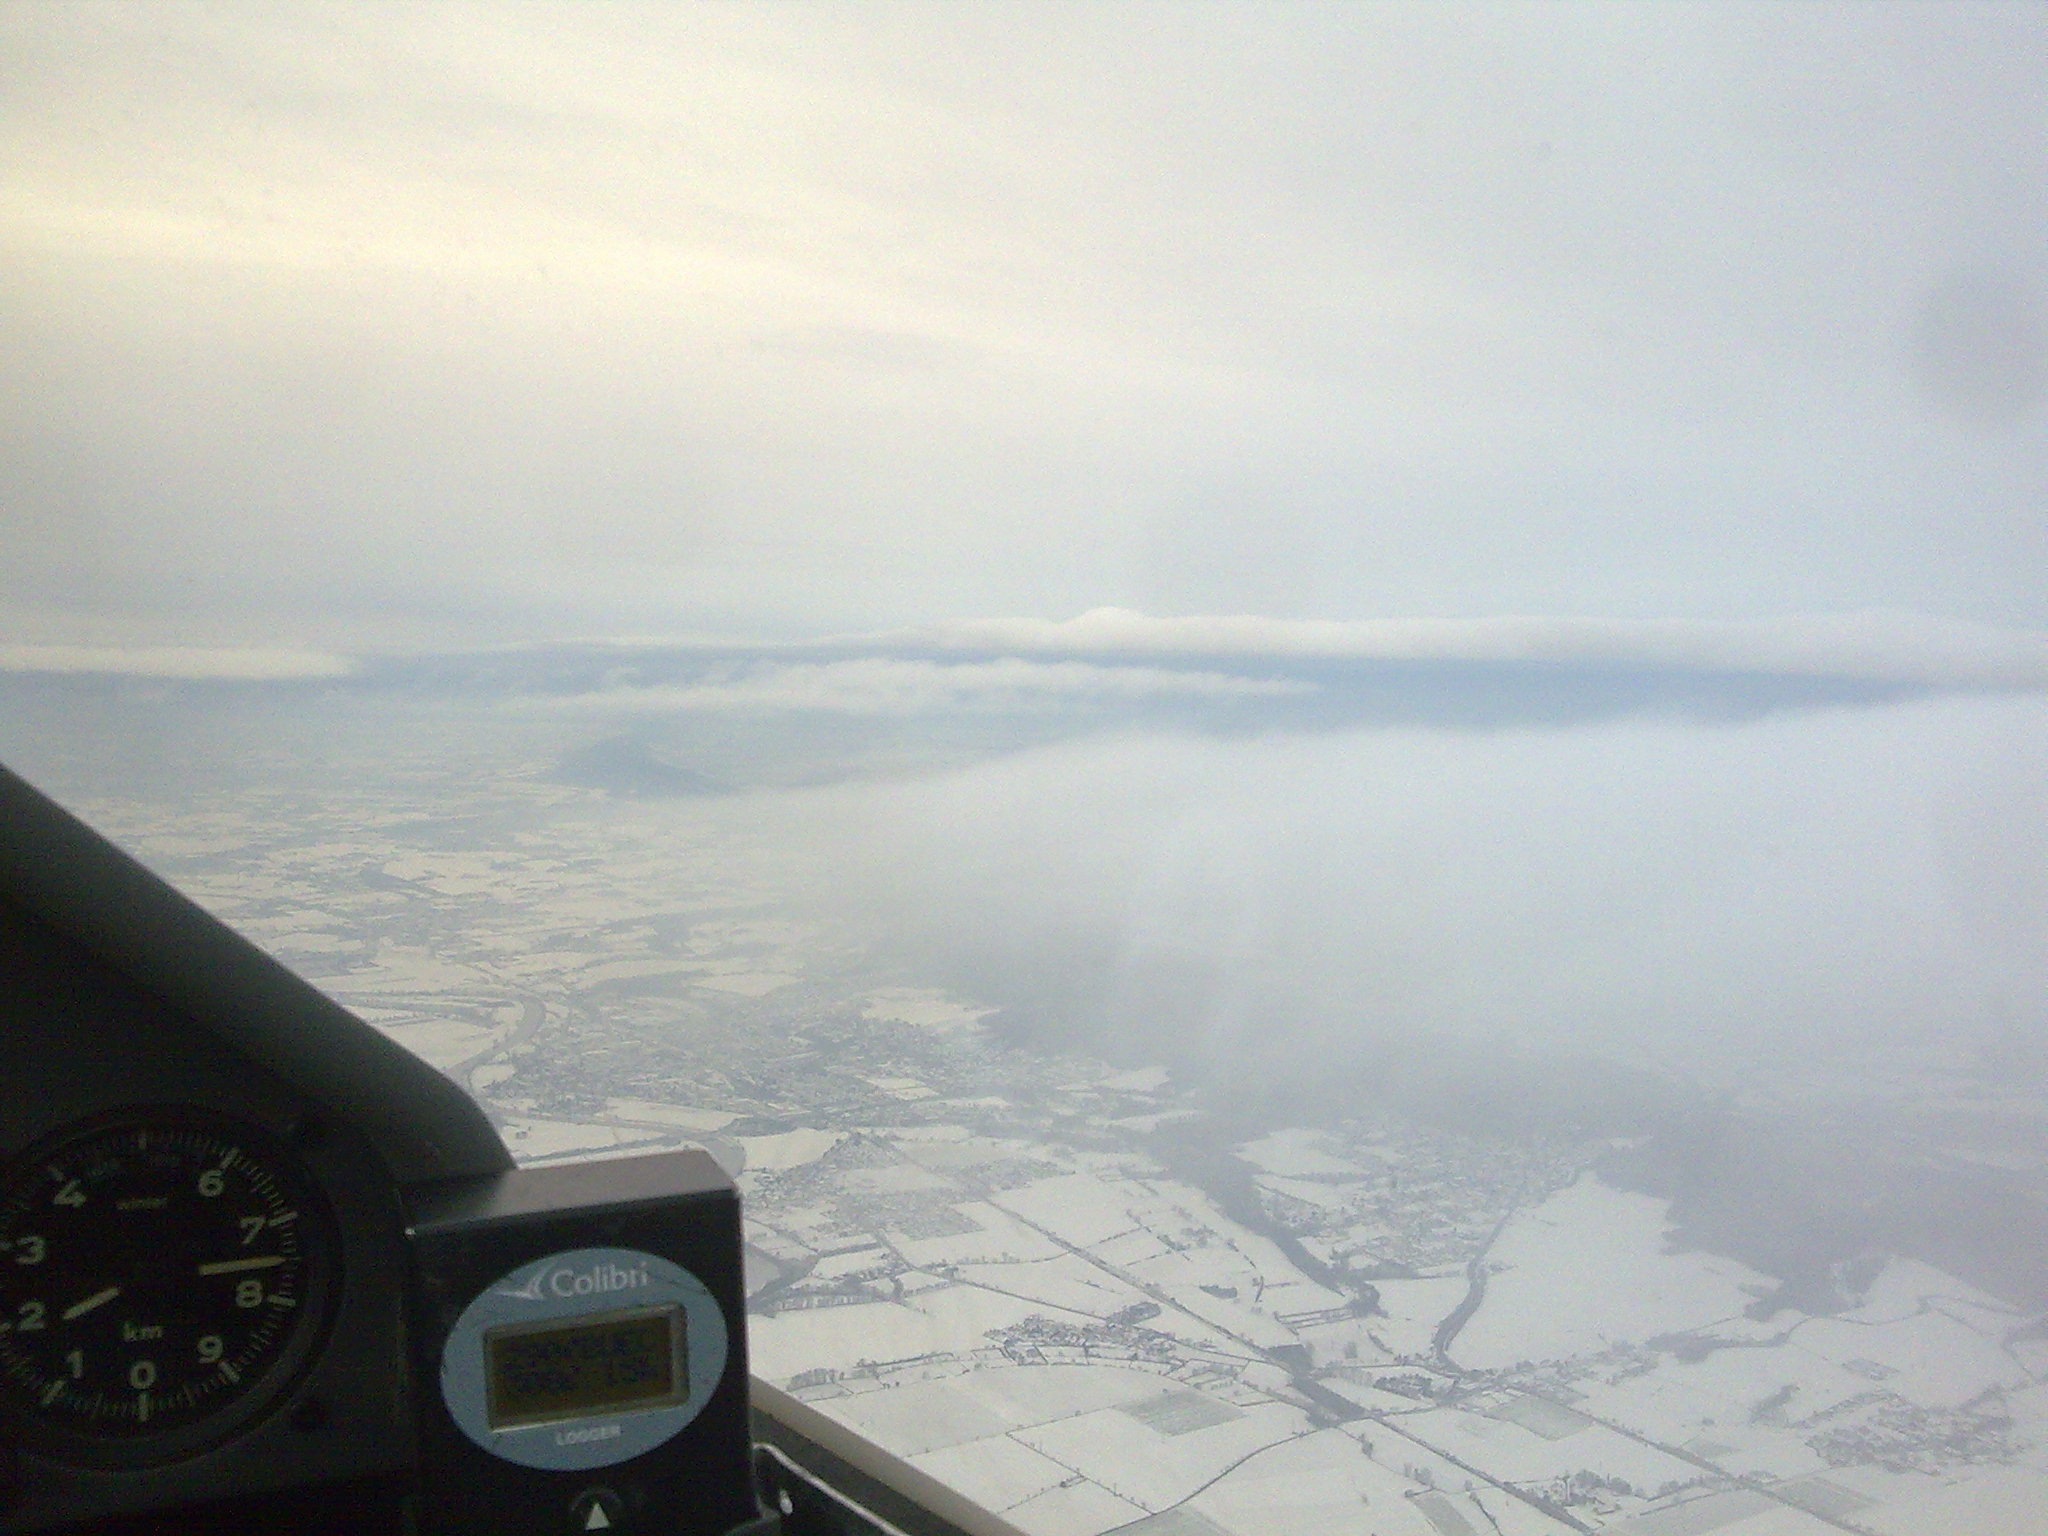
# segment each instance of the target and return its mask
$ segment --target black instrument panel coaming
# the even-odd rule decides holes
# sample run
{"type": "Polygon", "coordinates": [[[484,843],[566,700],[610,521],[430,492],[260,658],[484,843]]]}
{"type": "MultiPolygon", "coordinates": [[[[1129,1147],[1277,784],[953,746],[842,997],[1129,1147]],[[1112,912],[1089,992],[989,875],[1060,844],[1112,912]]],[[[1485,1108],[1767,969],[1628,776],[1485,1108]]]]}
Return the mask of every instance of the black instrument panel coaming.
{"type": "MultiPolygon", "coordinates": [[[[235,1300],[258,1296],[250,1311],[292,1313],[269,1331],[285,1344],[245,1355],[259,1366],[217,1402],[187,1401],[150,1424],[133,1420],[137,1401],[147,1412],[165,1344],[141,1339],[121,1357],[109,1433],[77,1435],[58,1407],[72,1369],[85,1376],[84,1355],[48,1348],[36,1357],[53,1379],[39,1391],[0,1392],[0,1531],[28,1531],[84,1516],[109,1520],[271,1488],[345,1487],[374,1502],[409,1466],[412,1440],[404,1361],[402,1212],[396,1183],[358,1131],[58,930],[0,899],[0,1037],[7,1092],[0,1095],[0,1163],[19,1188],[45,1171],[93,1167],[137,1209],[152,1204],[164,1168],[209,1176],[246,1220],[220,1240],[234,1245],[256,1216],[287,1217],[292,1229],[257,1230],[247,1257],[226,1249],[206,1268],[230,1289],[222,1316],[233,1322],[235,1300]],[[52,1412],[38,1413],[43,1393],[53,1393],[52,1412]]],[[[118,1283],[88,1284],[80,1297],[28,1297],[20,1280],[43,1255],[23,1241],[5,1255],[9,1290],[24,1290],[0,1322],[99,1327],[121,1307],[118,1283]]],[[[180,1345],[223,1354],[245,1341],[224,1323],[180,1345]]],[[[160,1324],[147,1319],[120,1328],[145,1335],[160,1324]]],[[[52,1172],[54,1202],[67,1188],[52,1172]]]]}

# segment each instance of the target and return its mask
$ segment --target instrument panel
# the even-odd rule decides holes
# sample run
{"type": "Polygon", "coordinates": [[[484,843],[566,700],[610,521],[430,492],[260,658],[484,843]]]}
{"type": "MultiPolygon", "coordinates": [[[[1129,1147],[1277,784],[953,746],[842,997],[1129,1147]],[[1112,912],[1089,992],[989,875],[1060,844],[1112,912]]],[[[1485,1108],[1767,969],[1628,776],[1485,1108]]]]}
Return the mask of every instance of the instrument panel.
{"type": "Polygon", "coordinates": [[[286,1145],[253,1124],[176,1105],[135,1107],[65,1129],[14,1160],[0,1177],[0,1395],[28,1442],[57,1457],[103,1466],[140,1466],[174,1461],[241,1431],[276,1403],[324,1337],[341,1276],[333,1219],[317,1184],[286,1145]]]}
{"type": "Polygon", "coordinates": [[[701,1150],[518,1170],[479,1107],[460,1089],[235,934],[0,768],[0,1533],[147,1536],[234,1530],[240,1535],[548,1536],[559,1530],[710,1536],[772,1536],[778,1517],[760,1507],[750,1432],[738,1191],[701,1150]]]}

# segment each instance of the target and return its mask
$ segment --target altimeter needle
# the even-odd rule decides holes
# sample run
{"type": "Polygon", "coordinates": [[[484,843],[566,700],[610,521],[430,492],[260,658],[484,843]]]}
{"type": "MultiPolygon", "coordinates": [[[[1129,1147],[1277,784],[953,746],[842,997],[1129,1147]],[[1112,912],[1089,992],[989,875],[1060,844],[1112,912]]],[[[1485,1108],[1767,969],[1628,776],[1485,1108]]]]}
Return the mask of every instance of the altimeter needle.
{"type": "Polygon", "coordinates": [[[108,1286],[65,1309],[61,1314],[61,1319],[67,1322],[72,1321],[101,1306],[119,1297],[122,1293],[121,1286],[108,1286]]]}
{"type": "Polygon", "coordinates": [[[208,1263],[197,1265],[197,1274],[204,1276],[220,1275],[275,1267],[286,1263],[286,1257],[279,1255],[274,1255],[208,1263]]]}

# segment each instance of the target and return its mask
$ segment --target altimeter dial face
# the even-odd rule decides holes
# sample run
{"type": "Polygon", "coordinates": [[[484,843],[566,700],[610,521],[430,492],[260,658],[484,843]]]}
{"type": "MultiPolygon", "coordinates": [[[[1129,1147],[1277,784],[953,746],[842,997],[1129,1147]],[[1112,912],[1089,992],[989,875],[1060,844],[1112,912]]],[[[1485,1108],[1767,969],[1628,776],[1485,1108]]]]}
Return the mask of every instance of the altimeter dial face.
{"type": "Polygon", "coordinates": [[[249,1125],[183,1110],[135,1111],[45,1143],[8,1167],[0,1181],[0,1401],[43,1442],[130,1460],[185,1453],[234,1429],[273,1402],[319,1332],[332,1280],[332,1228],[309,1180],[277,1141],[249,1125]]]}

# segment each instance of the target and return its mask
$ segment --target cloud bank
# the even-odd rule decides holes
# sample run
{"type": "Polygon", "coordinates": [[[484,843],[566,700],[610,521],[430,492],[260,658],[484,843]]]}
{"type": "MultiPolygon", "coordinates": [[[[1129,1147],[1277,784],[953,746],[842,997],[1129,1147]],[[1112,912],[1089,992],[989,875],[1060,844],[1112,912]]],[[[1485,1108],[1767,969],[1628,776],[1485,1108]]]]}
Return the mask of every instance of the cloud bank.
{"type": "Polygon", "coordinates": [[[1539,616],[1468,619],[1299,620],[1257,615],[1162,617],[1103,607],[1064,621],[1012,617],[773,644],[595,641],[383,660],[364,680],[488,695],[514,693],[526,708],[561,706],[592,715],[680,717],[703,712],[894,717],[1074,711],[1078,717],[1176,718],[1192,726],[1315,728],[1376,722],[1470,727],[1555,723],[1659,712],[1723,719],[1945,694],[2048,690],[2048,635],[1906,614],[1870,613],[1720,623],[1539,616]]]}
{"type": "Polygon", "coordinates": [[[358,669],[351,658],[325,652],[273,648],[127,647],[58,645],[0,645],[0,672],[31,674],[86,674],[191,681],[270,682],[349,677],[358,669]]]}
{"type": "Polygon", "coordinates": [[[1811,1073],[1868,1052],[1931,1051],[1969,1070],[2008,1027],[2040,1041],[2038,999],[2048,982],[2048,869],[2036,831],[2048,769],[2048,705],[2036,697],[1945,697],[1712,728],[1678,719],[1610,720],[1571,730],[1380,730],[1193,740],[1160,734],[1083,738],[976,764],[935,781],[834,787],[789,806],[794,838],[822,861],[816,890],[982,1002],[1000,1003],[1032,1037],[1222,1077],[1304,1086],[1328,1075],[1360,1080],[1433,1041],[1460,1039],[1486,1049],[1596,1054],[1797,1095],[1811,1073]]]}
{"type": "Polygon", "coordinates": [[[627,713],[673,713],[697,711],[818,711],[863,715],[912,715],[954,710],[1042,709],[1071,704],[1126,702],[1161,698],[1187,700],[1280,699],[1314,692],[1316,685],[1299,679],[1241,677],[1216,672],[1005,657],[994,661],[950,662],[879,656],[827,662],[765,662],[717,667],[718,680],[683,686],[619,686],[577,695],[564,702],[576,708],[627,713]]]}
{"type": "Polygon", "coordinates": [[[1103,606],[1066,621],[1003,619],[958,623],[881,639],[962,651],[1001,651],[1032,655],[1107,658],[1177,657],[1258,660],[1452,660],[1648,666],[1851,678],[1965,687],[2048,687],[2048,635],[1908,613],[1877,611],[1744,622],[1517,616],[1470,619],[1402,618],[1355,621],[1285,619],[1253,615],[1157,617],[1126,609],[1103,606]]]}

